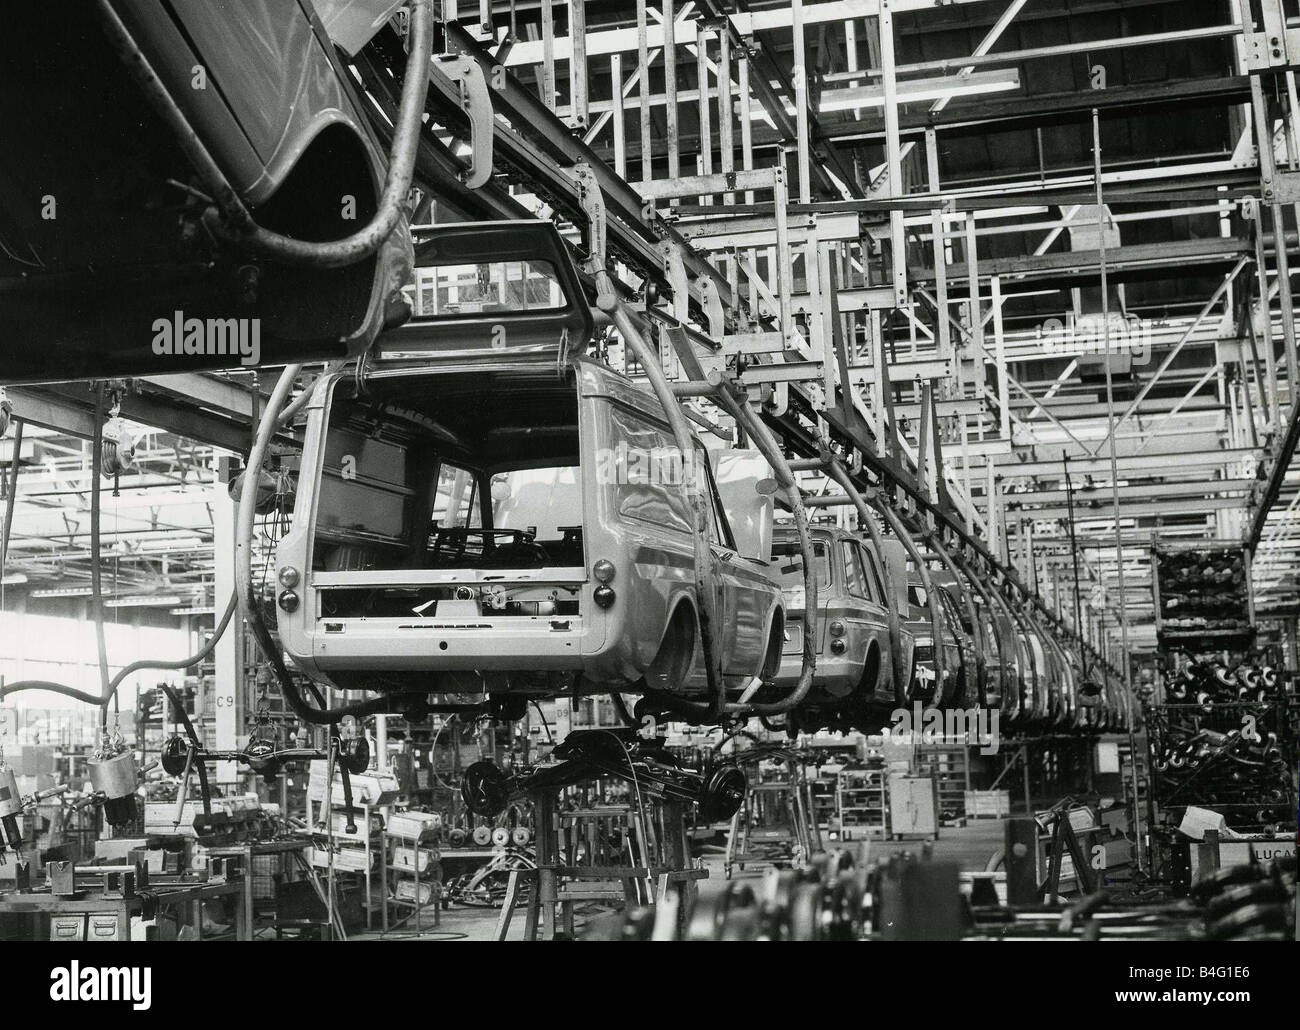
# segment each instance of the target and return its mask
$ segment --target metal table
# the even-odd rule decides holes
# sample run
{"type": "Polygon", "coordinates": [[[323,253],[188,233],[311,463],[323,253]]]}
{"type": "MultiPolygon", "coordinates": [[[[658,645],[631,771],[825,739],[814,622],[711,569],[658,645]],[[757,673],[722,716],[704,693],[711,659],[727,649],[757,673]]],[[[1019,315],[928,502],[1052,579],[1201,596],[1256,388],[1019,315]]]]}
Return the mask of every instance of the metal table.
{"type": "Polygon", "coordinates": [[[310,869],[310,864],[301,853],[312,847],[312,839],[302,837],[296,837],[265,841],[252,841],[235,844],[209,847],[205,851],[209,857],[230,861],[234,860],[241,863],[243,891],[241,910],[241,919],[247,927],[250,935],[255,924],[253,862],[254,857],[294,855],[305,868],[310,869]]]}
{"type": "MultiPolygon", "coordinates": [[[[106,913],[114,915],[117,925],[117,940],[130,941],[130,917],[142,914],[147,904],[153,903],[159,908],[188,904],[194,906],[192,915],[197,934],[202,935],[200,906],[206,901],[235,894],[241,889],[239,881],[223,880],[170,885],[160,884],[127,897],[111,898],[89,892],[70,896],[54,895],[45,890],[0,895],[0,913],[47,916],[106,913]]],[[[251,924],[241,909],[236,918],[236,940],[251,940],[251,924]]]]}

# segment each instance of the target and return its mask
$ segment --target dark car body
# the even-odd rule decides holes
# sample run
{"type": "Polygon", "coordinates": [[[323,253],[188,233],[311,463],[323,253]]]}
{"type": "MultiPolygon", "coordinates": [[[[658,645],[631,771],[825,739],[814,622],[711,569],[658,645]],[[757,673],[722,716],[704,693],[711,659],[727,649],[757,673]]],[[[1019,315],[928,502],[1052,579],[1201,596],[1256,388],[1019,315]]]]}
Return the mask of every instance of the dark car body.
{"type": "MultiPolygon", "coordinates": [[[[51,0],[6,8],[6,59],[0,109],[7,151],[0,180],[0,281],[11,345],[0,378],[8,382],[35,382],[248,365],[241,357],[208,353],[159,353],[153,344],[156,319],[258,319],[261,364],[341,358],[362,351],[380,328],[410,245],[404,220],[380,251],[342,268],[318,268],[253,259],[217,242],[198,219],[209,202],[171,127],[163,120],[112,44],[111,30],[93,2],[51,0]]],[[[358,91],[309,0],[243,0],[236,4],[192,0],[113,0],[112,9],[236,194],[262,226],[313,242],[341,239],[368,223],[377,207],[388,163],[358,91]]]]}

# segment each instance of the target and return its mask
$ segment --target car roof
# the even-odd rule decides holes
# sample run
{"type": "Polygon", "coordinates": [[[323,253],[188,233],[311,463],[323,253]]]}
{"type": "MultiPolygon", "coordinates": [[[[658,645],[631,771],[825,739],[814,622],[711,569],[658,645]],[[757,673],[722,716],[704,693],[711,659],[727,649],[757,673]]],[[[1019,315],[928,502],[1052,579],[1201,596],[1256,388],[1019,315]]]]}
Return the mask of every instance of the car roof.
{"type": "MultiPolygon", "coordinates": [[[[824,538],[835,537],[850,539],[857,539],[856,535],[848,531],[843,530],[838,527],[822,526],[808,526],[810,536],[816,536],[824,538]]],[[[796,527],[788,525],[774,526],[774,537],[788,539],[797,537],[798,531],[796,527]]]]}

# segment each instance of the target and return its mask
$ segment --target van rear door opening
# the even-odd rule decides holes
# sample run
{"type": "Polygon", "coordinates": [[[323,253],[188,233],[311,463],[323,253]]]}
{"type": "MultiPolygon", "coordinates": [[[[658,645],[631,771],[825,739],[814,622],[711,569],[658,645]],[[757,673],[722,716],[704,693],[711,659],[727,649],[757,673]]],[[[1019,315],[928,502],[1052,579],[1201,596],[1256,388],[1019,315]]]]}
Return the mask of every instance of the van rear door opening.
{"type": "Polygon", "coordinates": [[[528,587],[528,581],[585,577],[577,392],[572,376],[557,377],[553,368],[546,371],[474,372],[372,379],[361,394],[349,380],[339,380],[332,397],[322,465],[312,564],[324,616],[361,615],[391,617],[453,610],[468,614],[470,602],[496,614],[577,614],[576,588],[528,587]],[[353,575],[331,585],[332,573],[376,573],[374,586],[361,586],[353,575]]]}

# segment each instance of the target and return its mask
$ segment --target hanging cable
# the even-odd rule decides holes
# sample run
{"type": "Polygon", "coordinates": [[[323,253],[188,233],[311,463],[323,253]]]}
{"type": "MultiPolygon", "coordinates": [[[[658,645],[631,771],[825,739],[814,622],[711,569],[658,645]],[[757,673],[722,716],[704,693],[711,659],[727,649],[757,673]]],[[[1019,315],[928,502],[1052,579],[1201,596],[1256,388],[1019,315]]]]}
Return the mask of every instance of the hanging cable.
{"type": "Polygon", "coordinates": [[[101,688],[101,726],[106,728],[108,704],[112,697],[105,638],[101,567],[101,479],[104,438],[104,387],[100,382],[95,389],[91,465],[90,549],[91,553],[91,607],[96,639],[101,688]]]}
{"type": "Polygon", "coordinates": [[[229,624],[237,606],[237,596],[232,593],[221,619],[208,643],[196,653],[183,659],[169,660],[144,659],[131,664],[118,672],[110,682],[107,697],[94,695],[60,684],[38,680],[22,680],[0,686],[0,699],[10,694],[27,690],[46,690],[107,709],[107,700],[115,696],[121,683],[129,676],[144,669],[167,670],[185,669],[203,662],[213,651],[229,624]]]}
{"type": "Polygon", "coordinates": [[[301,695],[266,624],[252,571],[252,558],[257,492],[253,486],[261,472],[270,442],[278,428],[280,415],[301,366],[294,363],[284,368],[264,408],[244,474],[245,489],[241,490],[237,506],[235,552],[235,579],[240,612],[276,676],[286,703],[303,721],[317,725],[330,725],[349,715],[357,718],[388,710],[393,705],[387,697],[380,697],[326,709],[324,699],[312,683],[311,688],[320,704],[320,708],[312,708],[301,695]]]}
{"type": "MultiPolygon", "coordinates": [[[[1136,746],[1132,699],[1131,663],[1129,651],[1129,629],[1125,581],[1123,535],[1121,520],[1112,368],[1111,364],[1108,289],[1108,277],[1104,219],[1106,213],[1103,198],[1099,113],[1094,107],[1092,115],[1095,196],[1098,212],[1098,245],[1107,407],[1108,432],[1119,599],[1119,610],[1123,659],[1124,706],[1130,752],[1134,757],[1139,753],[1136,746]]],[[[1142,871],[1147,865],[1140,808],[1137,796],[1136,776],[1134,782],[1134,829],[1138,839],[1137,868],[1142,871]]],[[[1280,239],[1278,245],[1279,253],[1285,249],[1285,241],[1280,239]]]]}
{"type": "Polygon", "coordinates": [[[554,739],[549,722],[547,720],[538,701],[533,700],[530,702],[536,710],[547,736],[548,743],[554,743],[554,739]]]}

